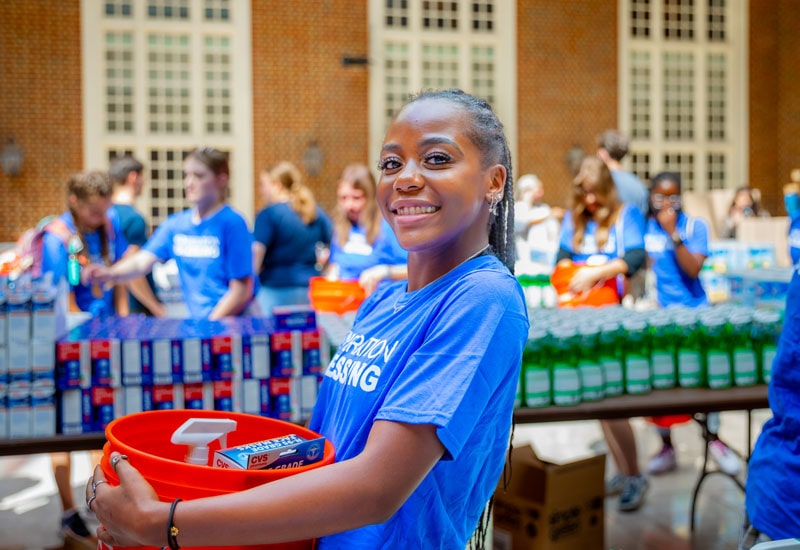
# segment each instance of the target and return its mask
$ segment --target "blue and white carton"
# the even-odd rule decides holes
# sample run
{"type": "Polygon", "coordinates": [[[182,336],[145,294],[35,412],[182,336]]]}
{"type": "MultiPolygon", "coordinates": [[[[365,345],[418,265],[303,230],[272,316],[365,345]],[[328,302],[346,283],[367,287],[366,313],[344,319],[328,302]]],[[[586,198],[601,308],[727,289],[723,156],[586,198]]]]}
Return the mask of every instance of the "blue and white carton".
{"type": "Polygon", "coordinates": [[[214,466],[221,468],[244,469],[275,469],[294,468],[304,466],[318,462],[323,458],[325,438],[323,437],[307,440],[295,434],[285,436],[215,451],[214,466]]]}

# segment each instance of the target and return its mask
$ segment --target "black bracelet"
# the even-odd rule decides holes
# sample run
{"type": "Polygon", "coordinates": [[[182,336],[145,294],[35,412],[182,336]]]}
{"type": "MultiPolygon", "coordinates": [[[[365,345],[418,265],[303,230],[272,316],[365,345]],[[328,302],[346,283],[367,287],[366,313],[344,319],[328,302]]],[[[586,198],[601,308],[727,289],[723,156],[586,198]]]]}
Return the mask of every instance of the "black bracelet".
{"type": "Polygon", "coordinates": [[[180,548],[176,537],[179,535],[179,529],[174,524],[174,514],[177,504],[183,500],[181,498],[177,498],[172,502],[169,513],[167,528],[167,540],[170,550],[179,550],[180,548]]]}

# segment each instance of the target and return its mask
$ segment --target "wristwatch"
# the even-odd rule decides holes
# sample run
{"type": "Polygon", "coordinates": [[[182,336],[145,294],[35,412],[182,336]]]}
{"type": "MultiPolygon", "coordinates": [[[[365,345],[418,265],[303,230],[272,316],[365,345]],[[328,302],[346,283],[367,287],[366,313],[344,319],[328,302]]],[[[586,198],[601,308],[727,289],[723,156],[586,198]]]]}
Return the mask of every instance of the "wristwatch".
{"type": "Polygon", "coordinates": [[[678,246],[684,244],[682,239],[678,231],[675,231],[671,233],[671,239],[674,245],[674,246],[678,246]]]}

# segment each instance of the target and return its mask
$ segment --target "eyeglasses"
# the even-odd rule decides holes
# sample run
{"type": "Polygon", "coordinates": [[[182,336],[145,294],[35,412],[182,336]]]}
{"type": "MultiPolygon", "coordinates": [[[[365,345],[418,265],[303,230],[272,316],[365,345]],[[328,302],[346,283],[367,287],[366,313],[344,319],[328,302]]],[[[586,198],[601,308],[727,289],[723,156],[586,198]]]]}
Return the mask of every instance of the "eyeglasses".
{"type": "Polygon", "coordinates": [[[663,204],[664,202],[668,202],[674,206],[679,206],[681,202],[681,196],[676,194],[670,195],[656,194],[652,194],[651,197],[652,202],[658,204],[663,204]]]}
{"type": "Polygon", "coordinates": [[[591,191],[587,191],[583,186],[579,185],[575,187],[575,192],[582,197],[586,197],[591,195],[596,197],[597,196],[597,192],[593,190],[591,191]]]}

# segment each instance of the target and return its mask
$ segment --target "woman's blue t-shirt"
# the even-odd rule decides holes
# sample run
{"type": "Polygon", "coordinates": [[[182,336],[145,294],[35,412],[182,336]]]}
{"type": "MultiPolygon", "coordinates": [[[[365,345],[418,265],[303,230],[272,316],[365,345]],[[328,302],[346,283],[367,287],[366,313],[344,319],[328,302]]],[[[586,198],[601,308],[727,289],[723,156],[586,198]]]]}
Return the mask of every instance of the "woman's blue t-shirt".
{"type": "Polygon", "coordinates": [[[352,226],[347,242],[341,245],[335,237],[331,245],[331,251],[330,262],[339,266],[339,278],[343,280],[357,280],[364,270],[377,265],[403,265],[407,263],[407,252],[401,247],[388,222],[382,219],[380,231],[375,241],[371,246],[367,241],[365,229],[359,226],[352,226]]]}
{"type": "Polygon", "coordinates": [[[192,209],[172,215],[160,225],[143,249],[153,254],[162,262],[174,258],[177,264],[183,297],[192,318],[200,319],[207,318],[228,290],[230,281],[252,276],[252,236],[243,217],[229,206],[225,205],[212,215],[195,223],[192,209]]]}
{"type": "MultiPolygon", "coordinates": [[[[692,278],[686,275],[678,264],[675,251],[675,246],[669,234],[661,227],[657,220],[651,217],[647,221],[645,237],[645,249],[651,261],[651,268],[655,277],[657,301],[662,308],[681,304],[692,308],[709,304],[708,300],[699,278],[692,278]]],[[[708,226],[704,219],[690,218],[680,211],[677,221],[676,229],[688,250],[693,254],[708,255],[708,226]]]]}
{"type": "Polygon", "coordinates": [[[297,286],[307,286],[311,277],[318,276],[316,252],[316,243],[330,245],[332,236],[332,224],[327,215],[318,206],[316,219],[306,225],[288,203],[276,203],[263,209],[256,217],[253,235],[255,241],[264,245],[266,250],[259,274],[260,284],[266,287],[281,288],[297,286]]]}
{"type": "Polygon", "coordinates": [[[417,291],[407,293],[405,281],[386,285],[367,298],[357,313],[354,324],[327,367],[309,427],[328,438],[335,446],[337,462],[354,458],[364,450],[374,420],[382,420],[412,424],[433,424],[446,453],[389,521],[319,539],[320,550],[362,548],[443,548],[463,550],[500,476],[506,454],[521,357],[529,327],[524,296],[516,280],[494,255],[487,255],[467,261],[438,280],[417,291]]]}
{"type": "MultiPolygon", "coordinates": [[[[119,261],[127,249],[128,244],[121,230],[117,214],[113,208],[108,210],[106,214],[109,220],[109,226],[83,235],[90,262],[96,264],[104,264],[101,241],[100,231],[105,230],[109,241],[109,265],[119,261]]],[[[70,288],[74,295],[76,304],[81,311],[90,313],[94,316],[115,315],[114,292],[113,286],[102,290],[102,294],[99,298],[94,295],[92,285],[79,284],[70,288]]],[[[61,279],[67,277],[67,267],[69,256],[67,248],[62,239],[52,233],[44,232],[43,244],[42,272],[53,272],[53,283],[57,285],[61,279]]],[[[65,212],[59,217],[71,232],[76,232],[75,224],[71,212],[65,212]]]]}

